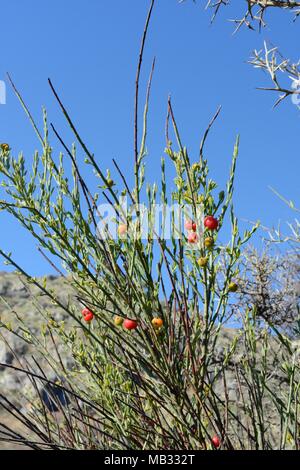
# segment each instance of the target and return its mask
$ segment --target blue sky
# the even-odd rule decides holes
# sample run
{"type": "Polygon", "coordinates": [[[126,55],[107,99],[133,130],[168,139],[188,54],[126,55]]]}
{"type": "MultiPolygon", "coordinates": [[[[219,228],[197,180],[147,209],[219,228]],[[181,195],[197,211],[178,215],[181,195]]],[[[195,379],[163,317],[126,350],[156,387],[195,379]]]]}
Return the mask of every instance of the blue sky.
{"type": "MultiPolygon", "coordinates": [[[[188,147],[191,159],[196,161],[202,133],[220,103],[223,107],[222,113],[210,136],[207,151],[212,177],[222,186],[227,176],[234,143],[237,133],[241,135],[240,157],[238,163],[235,199],[235,208],[239,219],[260,220],[264,225],[271,226],[291,221],[294,215],[267,187],[271,185],[288,198],[299,202],[299,180],[300,168],[299,147],[300,111],[289,100],[273,112],[274,94],[257,91],[254,87],[269,84],[262,72],[253,70],[246,62],[254,48],[260,49],[266,39],[279,46],[282,52],[296,61],[300,55],[296,40],[300,25],[292,22],[292,14],[285,12],[269,13],[269,26],[261,33],[245,30],[233,36],[233,25],[226,19],[241,15],[241,2],[235,2],[230,9],[225,8],[214,24],[210,25],[210,12],[204,12],[204,1],[178,4],[177,0],[157,0],[145,53],[141,85],[142,98],[152,59],[156,56],[156,68],[153,83],[149,118],[148,165],[150,181],[160,180],[160,160],[165,146],[164,131],[168,94],[170,93],[184,144],[188,147]]],[[[133,110],[134,84],[140,39],[149,2],[145,0],[86,1],[72,0],[41,2],[37,0],[6,0],[1,7],[1,37],[0,80],[4,80],[7,71],[11,74],[38,123],[42,126],[41,107],[45,106],[51,119],[70,144],[74,140],[63,119],[47,84],[47,78],[51,77],[73,119],[104,170],[112,166],[111,161],[115,157],[130,179],[133,163],[133,110]]],[[[0,105],[0,142],[9,142],[15,155],[23,149],[28,163],[39,145],[25,115],[12,91],[8,87],[7,105],[0,105]]],[[[15,259],[33,274],[37,275],[52,271],[36,251],[34,241],[12,218],[0,212],[0,245],[2,249],[13,252],[15,259]]]]}

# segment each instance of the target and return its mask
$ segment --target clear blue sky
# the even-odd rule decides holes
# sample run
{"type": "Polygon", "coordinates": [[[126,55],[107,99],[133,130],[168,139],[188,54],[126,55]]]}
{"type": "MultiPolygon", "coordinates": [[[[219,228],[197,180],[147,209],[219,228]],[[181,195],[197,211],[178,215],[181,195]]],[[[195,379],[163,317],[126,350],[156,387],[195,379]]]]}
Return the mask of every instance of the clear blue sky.
{"type": "MultiPolygon", "coordinates": [[[[292,219],[294,215],[268,188],[269,184],[289,198],[299,202],[299,179],[300,169],[299,146],[300,111],[288,101],[272,112],[275,95],[257,91],[256,86],[269,84],[262,72],[253,70],[246,62],[254,48],[260,49],[265,38],[281,46],[282,52],[296,60],[300,59],[299,38],[300,24],[291,22],[292,17],[289,13],[275,12],[269,15],[270,26],[260,34],[245,29],[233,37],[233,25],[226,20],[242,13],[241,2],[235,2],[231,9],[225,8],[214,24],[210,26],[210,13],[203,10],[205,1],[178,4],[177,0],[157,0],[146,49],[142,80],[142,86],[147,78],[153,56],[157,59],[149,118],[148,164],[150,180],[159,180],[160,160],[165,146],[164,133],[167,97],[171,93],[182,138],[192,157],[197,158],[200,138],[208,122],[220,103],[223,107],[222,114],[211,135],[207,151],[213,177],[222,185],[227,175],[236,134],[241,133],[241,143],[236,185],[235,206],[239,219],[259,220],[269,226],[292,219]]],[[[64,122],[48,87],[47,78],[51,77],[86,141],[104,169],[111,167],[111,160],[114,156],[128,175],[132,174],[133,146],[133,109],[134,83],[140,38],[149,1],[145,0],[80,0],[52,0],[46,3],[35,0],[5,0],[1,6],[1,41],[0,80],[5,80],[5,72],[9,71],[37,120],[41,124],[41,106],[46,106],[50,117],[71,144],[73,139],[64,122]]],[[[38,143],[28,121],[12,91],[8,88],[7,105],[0,105],[0,142],[9,142],[15,155],[22,149],[29,162],[38,143]]],[[[12,252],[17,261],[33,274],[43,274],[51,270],[35,249],[35,242],[12,218],[0,213],[0,247],[12,252]]]]}

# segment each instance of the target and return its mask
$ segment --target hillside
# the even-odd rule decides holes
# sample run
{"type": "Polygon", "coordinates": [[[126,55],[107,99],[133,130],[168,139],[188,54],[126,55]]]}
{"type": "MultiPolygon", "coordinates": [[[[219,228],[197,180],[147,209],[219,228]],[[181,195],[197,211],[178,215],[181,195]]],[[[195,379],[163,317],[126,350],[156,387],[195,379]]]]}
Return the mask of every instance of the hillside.
{"type": "MultiPolygon", "coordinates": [[[[17,275],[12,273],[0,272],[0,295],[2,299],[0,303],[0,316],[2,322],[14,322],[16,312],[23,321],[28,324],[38,333],[44,320],[34,305],[38,299],[38,304],[44,309],[48,309],[58,321],[69,321],[65,313],[56,307],[34,287],[26,288],[17,275]]],[[[26,365],[27,360],[34,368],[33,356],[45,371],[47,366],[36,353],[33,347],[22,340],[2,329],[3,339],[0,343],[0,363],[18,367],[26,365]]],[[[269,338],[270,347],[267,360],[270,373],[268,378],[269,386],[279,394],[285,394],[288,386],[282,370],[282,364],[284,360],[284,354],[280,345],[274,338],[269,338]]],[[[236,351],[233,359],[226,368],[226,384],[229,400],[233,407],[243,416],[240,410],[242,401],[241,392],[244,388],[244,384],[238,384],[236,370],[244,357],[244,346],[242,336],[238,342],[236,351]]],[[[21,397],[20,391],[24,391],[30,384],[24,374],[17,373],[13,370],[2,366],[0,370],[0,387],[1,393],[15,400],[17,406],[26,409],[26,405],[21,397]]],[[[223,328],[214,352],[212,374],[216,373],[216,369],[223,359],[235,336],[239,335],[239,330],[223,328]]],[[[55,290],[63,302],[73,294],[61,278],[53,276],[47,276],[47,287],[55,290]]],[[[277,419],[274,406],[266,396],[264,400],[265,413],[268,417],[268,423],[275,441],[280,424],[277,419]]],[[[224,380],[217,380],[215,387],[220,396],[224,396],[224,380]]],[[[2,408],[0,403],[0,420],[5,423],[9,419],[2,408]]],[[[65,363],[67,367],[73,364],[71,357],[65,357],[65,363]]],[[[258,356],[262,353],[260,347],[257,352],[258,356]]],[[[51,353],[55,352],[52,347],[51,353]]]]}

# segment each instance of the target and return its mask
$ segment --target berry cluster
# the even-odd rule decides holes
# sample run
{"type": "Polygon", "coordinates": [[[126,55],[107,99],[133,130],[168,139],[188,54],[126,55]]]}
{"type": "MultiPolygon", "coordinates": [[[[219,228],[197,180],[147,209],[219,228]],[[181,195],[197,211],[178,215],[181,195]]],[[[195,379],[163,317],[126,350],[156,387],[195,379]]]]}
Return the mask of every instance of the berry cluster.
{"type": "MultiPolygon", "coordinates": [[[[188,219],[185,223],[185,227],[188,232],[189,232],[187,238],[188,242],[192,244],[197,243],[198,239],[198,236],[196,232],[197,228],[196,222],[189,220],[188,219]]],[[[219,222],[215,217],[211,216],[206,216],[204,220],[204,225],[207,230],[213,231],[217,230],[219,226],[219,222]]],[[[209,237],[205,238],[204,243],[207,248],[211,248],[213,245],[214,241],[212,237],[209,237]]]]}
{"type": "MultiPolygon", "coordinates": [[[[195,222],[191,220],[187,220],[185,223],[185,229],[189,232],[187,237],[188,243],[194,244],[198,242],[198,236],[196,232],[197,230],[197,226],[195,222]]],[[[214,217],[209,215],[204,218],[204,228],[212,232],[218,230],[219,226],[219,221],[214,217]]],[[[205,248],[209,249],[213,248],[215,242],[213,236],[210,235],[204,238],[204,244],[205,248]]],[[[207,256],[201,256],[197,262],[199,267],[206,268],[208,264],[208,260],[209,260],[207,256]]],[[[238,291],[238,286],[235,282],[231,282],[228,286],[228,292],[232,292],[234,293],[238,291]]]]}
{"type": "MultiPolygon", "coordinates": [[[[126,329],[129,330],[133,330],[137,328],[139,323],[135,320],[126,318],[126,319],[123,318],[117,315],[114,319],[114,324],[117,326],[122,326],[126,329]]],[[[91,310],[86,307],[82,311],[82,315],[84,319],[84,321],[89,322],[93,321],[94,315],[91,311],[91,310]]],[[[155,330],[160,330],[163,326],[163,321],[160,317],[156,317],[152,319],[152,325],[155,330]]]]}

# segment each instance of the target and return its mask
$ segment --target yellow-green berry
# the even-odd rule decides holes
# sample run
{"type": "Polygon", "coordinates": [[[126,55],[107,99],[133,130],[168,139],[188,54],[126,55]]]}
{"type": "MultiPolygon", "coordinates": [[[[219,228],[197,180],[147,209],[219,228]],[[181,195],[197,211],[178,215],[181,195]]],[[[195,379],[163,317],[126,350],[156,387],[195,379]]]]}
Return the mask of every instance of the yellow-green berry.
{"type": "Polygon", "coordinates": [[[208,257],[200,257],[197,262],[200,267],[205,268],[207,266],[208,262],[208,257]]]}
{"type": "Polygon", "coordinates": [[[122,317],[118,316],[117,315],[114,319],[114,322],[116,326],[121,326],[123,323],[124,319],[122,317]]]}
{"type": "Polygon", "coordinates": [[[236,292],[238,289],[238,285],[236,283],[232,282],[231,282],[228,287],[228,292],[236,292]]]}
{"type": "Polygon", "coordinates": [[[204,244],[206,248],[212,248],[214,245],[214,239],[211,237],[207,237],[206,239],[205,237],[204,244]]]}
{"type": "Polygon", "coordinates": [[[11,149],[10,148],[8,144],[6,143],[1,143],[1,147],[2,151],[7,152],[11,149]]]}
{"type": "Polygon", "coordinates": [[[107,186],[107,187],[111,188],[114,184],[114,181],[113,180],[109,178],[109,179],[106,180],[107,186]]]}

